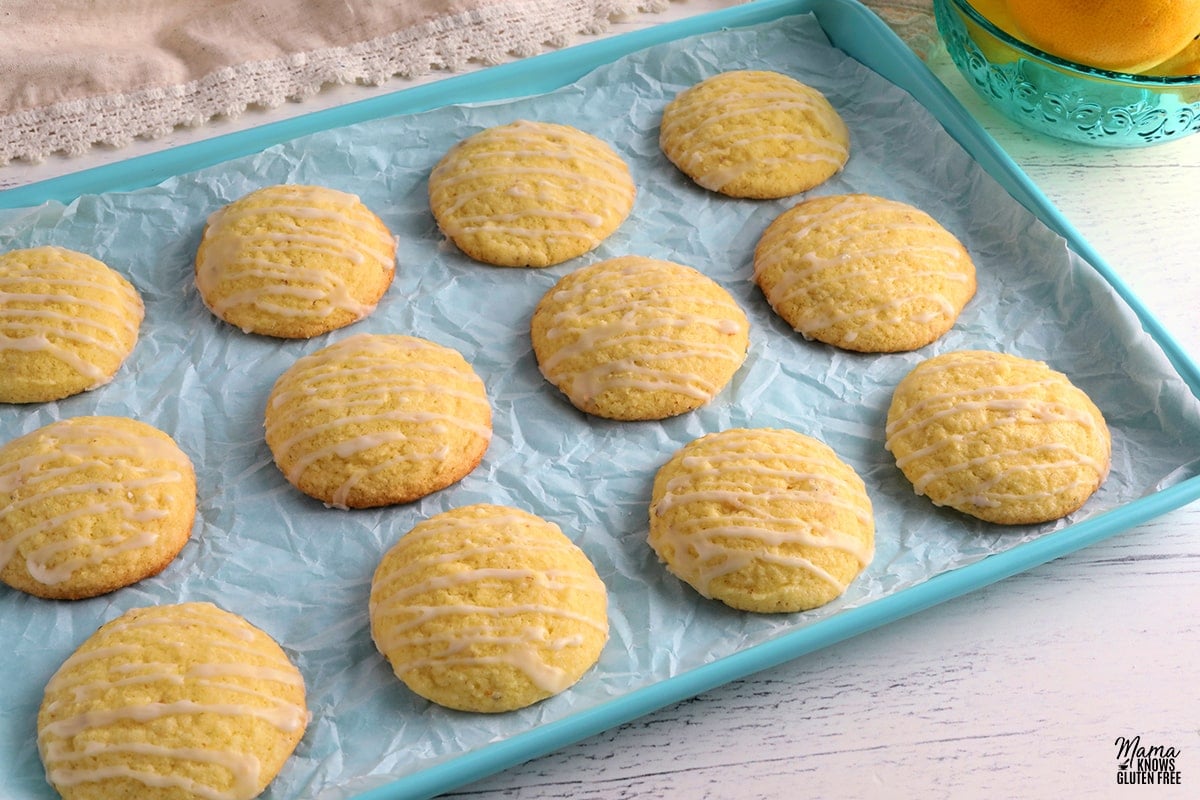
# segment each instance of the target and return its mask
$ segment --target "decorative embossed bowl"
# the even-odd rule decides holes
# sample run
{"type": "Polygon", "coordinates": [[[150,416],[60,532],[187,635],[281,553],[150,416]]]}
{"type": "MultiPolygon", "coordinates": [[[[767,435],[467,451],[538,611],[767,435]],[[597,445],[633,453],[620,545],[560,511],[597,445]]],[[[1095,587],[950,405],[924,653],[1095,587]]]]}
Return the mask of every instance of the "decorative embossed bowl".
{"type": "Polygon", "coordinates": [[[1164,77],[1118,73],[1076,64],[1046,53],[1018,40],[987,20],[965,0],[934,0],[936,23],[954,64],[979,94],[992,106],[1022,125],[1060,139],[1106,147],[1139,147],[1171,141],[1200,131],[1200,75],[1164,77]]]}

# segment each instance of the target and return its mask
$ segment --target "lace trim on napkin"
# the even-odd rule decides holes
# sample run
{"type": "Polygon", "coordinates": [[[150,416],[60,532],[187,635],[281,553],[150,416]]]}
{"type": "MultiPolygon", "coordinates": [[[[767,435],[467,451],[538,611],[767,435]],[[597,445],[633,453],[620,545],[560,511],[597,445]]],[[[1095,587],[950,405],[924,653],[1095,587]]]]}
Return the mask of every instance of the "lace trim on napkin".
{"type": "Polygon", "coordinates": [[[670,0],[528,0],[494,5],[442,17],[371,40],[351,45],[289,54],[283,57],[232,65],[185,84],[65,101],[0,117],[0,165],[16,158],[38,162],[55,152],[78,156],[97,144],[121,147],[140,137],[158,138],[181,126],[199,126],[218,116],[235,117],[252,105],[272,108],[290,100],[303,100],[316,94],[323,86],[358,82],[378,86],[395,76],[418,77],[436,70],[460,70],[472,60],[490,65],[568,45],[574,36],[605,33],[613,20],[628,14],[665,11],[670,0]]]}

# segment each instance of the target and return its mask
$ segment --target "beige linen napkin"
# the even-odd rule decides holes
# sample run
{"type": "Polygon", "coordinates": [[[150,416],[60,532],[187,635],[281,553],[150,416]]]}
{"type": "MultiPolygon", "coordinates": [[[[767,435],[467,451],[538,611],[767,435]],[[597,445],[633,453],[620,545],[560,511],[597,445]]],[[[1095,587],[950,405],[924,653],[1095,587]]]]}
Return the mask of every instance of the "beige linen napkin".
{"type": "Polygon", "coordinates": [[[200,125],[219,115],[237,115],[253,104],[268,107],[309,97],[326,85],[358,82],[377,85],[395,76],[419,76],[438,69],[456,70],[472,60],[490,64],[567,44],[574,35],[603,32],[617,15],[664,10],[669,0],[8,0],[0,5],[0,165],[14,158],[37,161],[52,153],[81,154],[95,144],[121,146],[140,136],[159,137],[179,125],[200,125]]]}
{"type": "MultiPolygon", "coordinates": [[[[14,159],[38,162],[54,152],[77,156],[97,144],[120,147],[139,137],[159,137],[179,126],[200,126],[219,116],[236,116],[251,106],[274,107],[291,100],[304,100],[329,85],[350,83],[381,84],[396,76],[416,77],[437,70],[459,70],[470,61],[492,64],[567,44],[578,34],[602,33],[618,15],[663,11],[671,0],[4,0],[0,5],[0,166],[14,159]]],[[[866,0],[920,54],[936,41],[929,0],[866,0]]]]}

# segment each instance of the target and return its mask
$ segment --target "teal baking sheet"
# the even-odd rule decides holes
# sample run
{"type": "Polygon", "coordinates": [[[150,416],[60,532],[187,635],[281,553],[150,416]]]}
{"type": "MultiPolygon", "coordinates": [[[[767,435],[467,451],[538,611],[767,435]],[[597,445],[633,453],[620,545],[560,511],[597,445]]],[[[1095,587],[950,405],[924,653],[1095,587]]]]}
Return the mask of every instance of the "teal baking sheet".
{"type": "Polygon", "coordinates": [[[198,465],[200,515],[190,543],[162,575],[99,599],[49,604],[0,586],[0,635],[9,647],[0,664],[0,783],[13,797],[50,798],[33,741],[37,707],[46,678],[97,626],[136,605],[208,599],[248,618],[278,639],[305,674],[314,721],[265,798],[429,797],[732,680],[866,631],[1098,541],[1200,497],[1200,371],[1054,209],[885,25],[855,2],[768,0],[566,50],[0,194],[0,250],[53,243],[89,252],[129,275],[146,300],[147,318],[136,352],[109,386],[55,404],[0,407],[0,438],[5,440],[58,418],[98,412],[134,415],[171,432],[198,465]],[[826,92],[851,127],[852,157],[845,171],[813,193],[867,191],[918,204],[964,240],[979,267],[980,291],[947,337],[917,353],[862,357],[804,341],[774,318],[749,277],[750,253],[766,224],[795,201],[738,201],[707,194],[678,174],[657,149],[658,113],[674,92],[713,72],[736,67],[782,70],[826,92]],[[518,713],[487,717],[451,712],[418,700],[396,680],[369,640],[366,605],[370,576],[382,552],[419,520],[442,510],[483,500],[519,506],[557,522],[591,556],[609,587],[612,636],[596,668],[568,692],[518,713]],[[823,439],[863,475],[877,512],[877,559],[842,599],[812,613],[748,616],[703,600],[663,571],[644,542],[650,479],[675,448],[704,433],[736,425],[787,426],[823,439]],[[262,442],[262,405],[273,380],[301,354],[364,331],[413,333],[459,349],[485,378],[497,432],[481,466],[461,483],[412,505],[364,511],[329,510],[290,489],[262,442]],[[966,347],[993,348],[1048,361],[1090,392],[1114,430],[1113,475],[1080,513],[1053,525],[999,529],[937,508],[912,492],[883,447],[882,422],[892,385],[926,355],[966,347]],[[688,263],[727,286],[752,319],[751,353],[731,385],[704,409],[660,423],[611,423],[579,415],[539,377],[526,336],[531,307],[560,276],[583,263],[632,252],[688,263]],[[191,285],[192,256],[206,215],[254,187],[285,181],[321,183],[359,194],[399,236],[397,279],[373,316],[313,341],[283,342],[243,334],[213,319],[191,285]],[[575,124],[609,141],[630,163],[640,191],[631,219],[593,254],[547,270],[499,270],[472,263],[443,241],[424,203],[427,172],[451,141],[483,127],[524,117],[575,124]]]}

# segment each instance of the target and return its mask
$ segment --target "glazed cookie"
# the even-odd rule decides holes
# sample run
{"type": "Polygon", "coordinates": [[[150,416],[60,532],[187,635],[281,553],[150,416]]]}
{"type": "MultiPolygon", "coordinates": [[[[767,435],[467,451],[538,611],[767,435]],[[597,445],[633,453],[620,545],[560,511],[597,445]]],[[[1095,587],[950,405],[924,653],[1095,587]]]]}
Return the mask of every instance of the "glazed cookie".
{"type": "Polygon", "coordinates": [[[196,479],[191,461],[167,434],[138,420],[121,417],[90,416],[56,421],[0,446],[0,580],[17,589],[47,599],[81,599],[103,594],[155,575],[174,559],[190,537],[196,508],[196,479]]]}
{"type": "Polygon", "coordinates": [[[1043,363],[1006,354],[983,351],[960,351],[938,355],[919,364],[896,387],[887,417],[886,446],[918,494],[925,495],[936,505],[950,507],[992,523],[1029,524],[1057,519],[1078,509],[1099,488],[1110,468],[1111,437],[1102,414],[1085,393],[1071,383],[1066,376],[1043,363]]]}
{"type": "Polygon", "coordinates": [[[648,541],[667,569],[705,597],[717,599],[736,609],[753,612],[795,612],[819,607],[840,596],[874,556],[874,521],[871,503],[861,478],[824,443],[805,435],[785,429],[731,429],[703,436],[682,447],[657,473],[653,482],[648,541]]]}
{"type": "Polygon", "coordinates": [[[541,373],[580,410],[602,417],[620,420],[661,419],[690,411],[710,401],[728,382],[745,359],[750,328],[745,314],[727,291],[699,271],[675,263],[637,256],[625,256],[589,265],[564,276],[538,303],[530,323],[533,348],[541,373]]]}
{"type": "Polygon", "coordinates": [[[369,605],[372,636],[380,652],[387,658],[398,678],[417,694],[437,704],[462,711],[499,713],[522,708],[569,689],[597,662],[608,636],[607,591],[588,557],[556,525],[522,510],[480,503],[442,513],[418,523],[385,554],[373,576],[369,605]]]}
{"type": "Polygon", "coordinates": [[[321,186],[281,185],[260,188],[210,215],[195,259],[195,282],[203,301],[214,315],[247,332],[283,338],[308,338],[343,327],[369,316],[392,282],[395,272],[395,239],[383,222],[354,195],[321,186]]]}
{"type": "Polygon", "coordinates": [[[65,661],[47,684],[37,720],[37,742],[48,780],[65,800],[224,798],[228,800],[248,800],[259,795],[274,778],[300,741],[309,722],[303,677],[274,639],[242,618],[204,601],[133,609],[99,628],[65,661]]]}
{"type": "Polygon", "coordinates": [[[455,144],[434,167],[429,178],[429,198],[432,212],[442,232],[469,257],[488,264],[510,267],[543,267],[560,263],[592,250],[616,230],[632,210],[636,189],[627,165],[607,143],[571,126],[523,120],[481,131],[455,144]]]}
{"type": "Polygon", "coordinates": [[[911,350],[927,345],[949,330],[977,289],[974,263],[959,240],[923,211],[903,203],[863,194],[854,194],[807,199],[780,215],[767,227],[754,253],[754,278],[774,311],[803,336],[848,350],[863,352],[894,352],[911,350]]]}
{"type": "Polygon", "coordinates": [[[44,402],[60,399],[107,384],[135,347],[144,313],[143,301],[133,286],[117,272],[93,257],[60,247],[45,246],[0,253],[0,402],[17,403],[44,402]]]}
{"type": "Polygon", "coordinates": [[[479,464],[491,438],[491,411],[483,382],[457,351],[420,338],[397,335],[358,334],[299,359],[277,380],[269,395],[265,413],[266,441],[283,476],[302,492],[338,508],[363,508],[410,502],[459,481],[479,464]]]}
{"type": "Polygon", "coordinates": [[[659,144],[668,159],[703,188],[733,197],[759,199],[779,198],[797,194],[821,184],[842,169],[849,157],[849,133],[840,115],[819,91],[783,74],[769,71],[739,70],[716,74],[679,93],[663,110],[659,144]]]}

